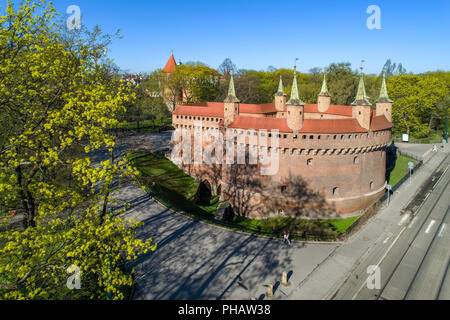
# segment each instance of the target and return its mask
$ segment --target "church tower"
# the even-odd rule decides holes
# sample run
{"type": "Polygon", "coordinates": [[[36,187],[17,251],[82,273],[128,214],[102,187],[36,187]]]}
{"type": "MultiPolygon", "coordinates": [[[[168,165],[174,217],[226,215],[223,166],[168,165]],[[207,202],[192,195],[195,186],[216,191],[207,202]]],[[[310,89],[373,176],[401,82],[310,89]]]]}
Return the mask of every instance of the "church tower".
{"type": "Polygon", "coordinates": [[[284,90],[281,73],[280,75],[280,80],[277,92],[275,96],[275,107],[278,112],[284,112],[286,105],[286,93],[285,95],[284,90]]]}
{"type": "Polygon", "coordinates": [[[378,116],[385,115],[386,119],[390,122],[392,122],[392,102],[393,102],[388,96],[385,77],[385,73],[383,71],[382,87],[381,85],[380,95],[379,99],[376,102],[376,115],[378,116]]]}
{"type": "Polygon", "coordinates": [[[305,104],[300,98],[298,87],[297,80],[296,68],[294,68],[294,78],[293,82],[291,95],[290,99],[287,103],[287,123],[289,128],[294,132],[298,131],[303,128],[304,118],[304,106],[305,104]]]}
{"type": "Polygon", "coordinates": [[[360,80],[358,90],[355,101],[352,103],[353,117],[357,119],[361,127],[365,128],[366,130],[370,130],[371,107],[371,103],[367,100],[370,98],[367,97],[364,83],[364,79],[362,71],[362,66],[361,69],[360,80]]]}
{"type": "Polygon", "coordinates": [[[326,73],[324,73],[324,77],[321,91],[319,95],[318,96],[318,110],[321,114],[322,113],[326,112],[329,108],[331,104],[331,96],[328,91],[326,79],[326,73]]]}
{"type": "Polygon", "coordinates": [[[237,116],[239,115],[239,105],[240,101],[239,100],[236,96],[234,84],[234,78],[232,73],[231,75],[230,81],[229,85],[228,94],[225,100],[224,101],[224,126],[226,127],[235,121],[237,116]]]}

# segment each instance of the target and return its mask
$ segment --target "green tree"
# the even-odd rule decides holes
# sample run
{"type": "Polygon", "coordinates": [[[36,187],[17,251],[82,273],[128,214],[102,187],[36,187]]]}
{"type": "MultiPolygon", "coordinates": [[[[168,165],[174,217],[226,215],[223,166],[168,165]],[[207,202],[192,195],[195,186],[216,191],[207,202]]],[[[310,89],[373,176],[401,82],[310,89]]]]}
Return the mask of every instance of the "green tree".
{"type": "Polygon", "coordinates": [[[358,83],[358,79],[356,73],[352,71],[350,63],[332,63],[327,69],[328,88],[332,98],[332,103],[338,105],[351,105],[355,98],[357,90],[358,83]]]}
{"type": "Polygon", "coordinates": [[[406,74],[407,70],[403,67],[402,63],[400,63],[397,65],[396,63],[392,63],[391,59],[388,59],[383,67],[383,71],[381,72],[385,72],[386,77],[389,78],[395,75],[401,75],[406,74]]]}
{"type": "Polygon", "coordinates": [[[238,69],[237,68],[235,64],[234,65],[232,61],[230,58],[226,58],[219,67],[219,72],[221,75],[236,73],[238,69]]]}
{"type": "Polygon", "coordinates": [[[127,104],[127,110],[125,116],[125,120],[128,122],[136,122],[138,130],[140,127],[140,123],[145,120],[150,120],[161,119],[170,115],[169,111],[160,94],[160,88],[158,83],[155,79],[153,74],[142,80],[140,84],[133,88],[133,92],[137,98],[127,104]]]}
{"type": "Polygon", "coordinates": [[[121,264],[124,259],[130,261],[138,255],[155,249],[151,242],[135,239],[133,230],[139,225],[131,222],[128,226],[121,218],[107,219],[107,209],[111,199],[113,181],[137,173],[123,160],[115,159],[113,152],[115,137],[107,134],[107,129],[117,125],[119,115],[125,111],[124,105],[134,98],[130,88],[111,74],[112,67],[106,62],[98,64],[98,50],[103,48],[101,33],[96,29],[93,37],[64,37],[55,22],[56,10],[44,1],[24,0],[17,9],[9,0],[4,14],[0,16],[0,125],[3,129],[0,148],[0,211],[15,208],[25,217],[23,228],[16,230],[11,228],[9,217],[2,214],[0,240],[0,296],[9,299],[46,299],[58,296],[59,289],[64,288],[67,277],[66,268],[73,264],[78,266],[86,278],[92,278],[96,289],[85,294],[91,298],[107,291],[113,292],[115,298],[123,298],[120,288],[133,282],[131,276],[123,272],[121,264]],[[101,148],[109,150],[111,158],[94,166],[91,160],[91,153],[101,148]]]}
{"type": "Polygon", "coordinates": [[[214,100],[219,91],[219,75],[216,70],[210,68],[203,64],[196,63],[194,64],[179,65],[173,73],[169,75],[163,75],[161,78],[161,82],[165,99],[171,104],[173,109],[177,103],[181,102],[189,104],[214,100]]]}
{"type": "Polygon", "coordinates": [[[394,100],[393,109],[393,118],[396,131],[402,131],[413,134],[418,137],[423,137],[429,135],[432,120],[437,109],[437,105],[448,93],[445,81],[436,77],[429,76],[425,77],[418,75],[401,75],[397,76],[393,76],[387,83],[390,98],[394,100]]]}

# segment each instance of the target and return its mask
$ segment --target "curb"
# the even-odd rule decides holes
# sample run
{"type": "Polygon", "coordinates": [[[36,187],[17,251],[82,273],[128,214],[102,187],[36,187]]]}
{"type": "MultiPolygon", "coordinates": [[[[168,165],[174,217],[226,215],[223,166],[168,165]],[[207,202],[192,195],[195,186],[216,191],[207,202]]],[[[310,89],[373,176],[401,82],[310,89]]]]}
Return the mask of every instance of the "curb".
{"type": "Polygon", "coordinates": [[[433,148],[431,148],[421,156],[423,160],[424,159],[433,151],[433,148]]]}

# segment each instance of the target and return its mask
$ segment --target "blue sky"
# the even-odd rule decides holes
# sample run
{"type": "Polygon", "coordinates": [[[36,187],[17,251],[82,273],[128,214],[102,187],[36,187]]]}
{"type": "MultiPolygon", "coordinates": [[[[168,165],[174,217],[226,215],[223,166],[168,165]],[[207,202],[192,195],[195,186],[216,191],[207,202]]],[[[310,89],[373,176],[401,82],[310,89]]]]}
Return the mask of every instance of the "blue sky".
{"type": "MultiPolygon", "coordinates": [[[[164,66],[173,48],[176,61],[201,61],[216,69],[226,57],[231,58],[238,68],[263,70],[270,66],[291,68],[297,56],[300,60],[298,68],[304,72],[313,67],[323,67],[333,62],[351,62],[354,68],[359,67],[360,61],[364,58],[366,73],[378,73],[387,59],[391,58],[393,62],[401,62],[408,72],[421,72],[439,69],[450,70],[450,0],[419,1],[415,0],[383,0],[363,1],[355,0],[315,1],[293,0],[229,0],[225,1],[179,0],[160,1],[149,0],[55,0],[54,4],[58,12],[64,14],[68,5],[79,5],[83,16],[82,23],[91,26],[98,24],[108,33],[113,33],[120,28],[124,39],[114,41],[109,54],[122,69],[134,72],[148,72],[164,66]],[[381,10],[381,30],[369,30],[365,23],[370,16],[366,11],[369,5],[378,5],[381,10]]],[[[7,1],[1,0],[2,5],[7,1]]]]}

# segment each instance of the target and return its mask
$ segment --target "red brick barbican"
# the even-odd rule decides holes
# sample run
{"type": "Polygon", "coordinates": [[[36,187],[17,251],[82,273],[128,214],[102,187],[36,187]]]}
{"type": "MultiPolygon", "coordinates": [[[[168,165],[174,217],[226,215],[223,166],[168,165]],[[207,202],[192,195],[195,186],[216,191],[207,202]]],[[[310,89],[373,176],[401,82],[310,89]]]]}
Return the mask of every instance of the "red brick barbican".
{"type": "Polygon", "coordinates": [[[388,98],[384,78],[379,100],[374,111],[366,98],[362,73],[357,96],[352,106],[342,106],[332,105],[325,79],[316,104],[304,104],[300,98],[295,76],[291,97],[288,102],[283,91],[283,84],[281,79],[274,103],[258,105],[254,104],[241,104],[236,96],[232,74],[228,95],[223,103],[212,102],[190,105],[178,105],[173,113],[173,126],[177,129],[194,130],[195,123],[202,122],[202,130],[214,132],[232,129],[239,135],[243,135],[246,149],[253,148],[251,136],[262,130],[278,130],[279,146],[275,149],[279,156],[279,169],[275,175],[263,176],[258,172],[261,165],[219,164],[215,165],[184,163],[179,166],[185,171],[211,187],[213,194],[220,194],[222,198],[229,201],[237,214],[257,219],[276,217],[329,218],[339,216],[355,215],[381,197],[385,193],[386,147],[392,142],[392,101],[388,98]]]}

